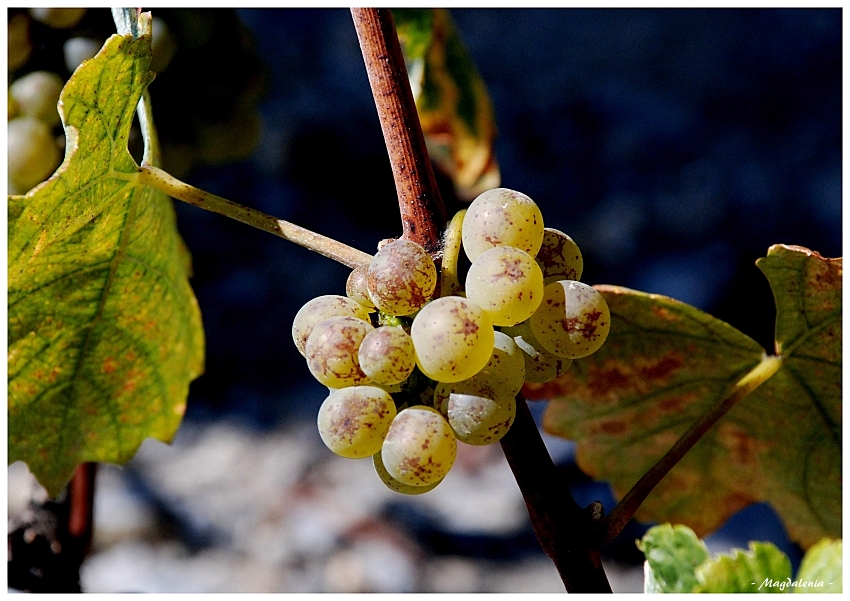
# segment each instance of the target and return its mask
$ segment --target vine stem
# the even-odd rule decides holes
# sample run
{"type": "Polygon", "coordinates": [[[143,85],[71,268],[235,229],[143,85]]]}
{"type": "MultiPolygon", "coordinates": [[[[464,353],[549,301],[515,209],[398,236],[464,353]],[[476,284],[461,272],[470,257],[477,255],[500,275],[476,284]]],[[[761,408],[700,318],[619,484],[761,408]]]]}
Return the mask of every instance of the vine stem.
{"type": "Polygon", "coordinates": [[[391,165],[398,199],[404,238],[417,242],[432,254],[441,250],[441,234],[448,220],[447,212],[436,182],[415,105],[402,52],[390,9],[352,8],[351,12],[361,49],[391,165]]]}
{"type": "Polygon", "coordinates": [[[181,181],[159,168],[149,165],[142,165],[138,171],[139,183],[151,186],[177,199],[206,210],[220,214],[288,240],[310,250],[332,259],[353,269],[362,266],[368,266],[373,256],[338,241],[289,222],[218,196],[194,187],[181,181]]]}
{"type": "Polygon", "coordinates": [[[655,487],[684,456],[732,407],[775,374],[782,365],[782,356],[765,356],[758,364],[737,382],[720,400],[717,404],[697,420],[635,485],[626,494],[608,516],[602,519],[599,524],[599,542],[603,544],[613,541],[634,515],[640,506],[655,487]]]}
{"type": "MultiPolygon", "coordinates": [[[[440,234],[447,220],[430,164],[390,9],[351,8],[352,15],[393,170],[405,237],[422,245],[433,253],[441,252],[440,234]]],[[[601,563],[599,551],[591,546],[593,521],[589,513],[582,510],[564,487],[560,485],[554,466],[524,399],[518,397],[517,416],[511,428],[501,441],[501,445],[523,495],[538,542],[555,564],[568,592],[612,592],[601,563]]]]}

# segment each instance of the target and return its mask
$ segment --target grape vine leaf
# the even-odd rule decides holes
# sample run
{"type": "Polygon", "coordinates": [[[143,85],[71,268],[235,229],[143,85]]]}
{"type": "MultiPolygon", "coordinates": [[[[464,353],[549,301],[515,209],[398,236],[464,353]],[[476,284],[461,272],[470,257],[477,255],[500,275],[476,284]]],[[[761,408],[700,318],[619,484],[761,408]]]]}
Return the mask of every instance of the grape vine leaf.
{"type": "Polygon", "coordinates": [[[190,268],[187,253],[177,232],[173,207],[166,195],[138,184],[138,167],[126,147],[137,103],[154,76],[148,69],[150,58],[150,13],[139,16],[143,36],[112,35],[96,56],[78,67],[60,96],[60,110],[67,139],[65,159],[52,177],[22,197],[9,197],[8,268],[8,461],[23,460],[52,496],[57,495],[81,461],[126,463],[147,436],[169,442],[184,414],[189,382],[203,371],[204,341],[199,308],[188,282],[190,268]]]}
{"type": "Polygon", "coordinates": [[[708,549],[692,530],[682,525],[665,524],[648,529],[642,540],[636,542],[639,548],[644,554],[646,559],[645,572],[645,593],[678,593],[691,592],[699,584],[694,570],[710,558],[708,549]]]}
{"type": "MultiPolygon", "coordinates": [[[[778,511],[792,538],[807,547],[824,537],[841,536],[841,259],[827,259],[803,247],[775,245],[756,263],[768,278],[777,303],[776,352],[783,357],[780,370],[731,409],[662,480],[636,514],[637,520],[684,523],[702,535],[717,528],[736,511],[754,502],[767,501],[778,511]]],[[[597,286],[611,308],[612,324],[608,340],[596,354],[573,363],[571,370],[547,385],[525,384],[527,398],[551,399],[543,420],[546,432],[577,441],[577,460],[581,468],[596,479],[610,481],[616,494],[621,497],[703,413],[720,401],[740,378],[759,365],[765,353],[757,343],[734,328],[693,307],[666,297],[610,286],[597,286]]]]}
{"type": "Polygon", "coordinates": [[[841,564],[841,540],[822,539],[807,552],[802,562],[796,578],[792,580],[792,566],[789,558],[772,543],[750,542],[749,550],[733,549],[731,555],[724,554],[711,558],[705,545],[692,530],[682,525],[663,524],[649,529],[642,539],[636,542],[646,558],[644,565],[645,577],[644,592],[649,593],[764,593],[804,592],[840,593],[842,585],[841,564]]]}
{"type": "Polygon", "coordinates": [[[392,11],[404,55],[412,90],[431,158],[451,177],[460,199],[471,200],[483,191],[499,186],[500,174],[493,147],[496,131],[493,108],[484,83],[447,10],[436,8],[397,8],[392,11]]]}
{"type": "MultiPolygon", "coordinates": [[[[808,582],[819,582],[824,584],[823,588],[819,592],[842,593],[842,539],[832,540],[825,538],[811,547],[803,558],[797,577],[797,581],[808,582]]],[[[808,587],[796,587],[793,592],[812,592],[808,587]]]]}

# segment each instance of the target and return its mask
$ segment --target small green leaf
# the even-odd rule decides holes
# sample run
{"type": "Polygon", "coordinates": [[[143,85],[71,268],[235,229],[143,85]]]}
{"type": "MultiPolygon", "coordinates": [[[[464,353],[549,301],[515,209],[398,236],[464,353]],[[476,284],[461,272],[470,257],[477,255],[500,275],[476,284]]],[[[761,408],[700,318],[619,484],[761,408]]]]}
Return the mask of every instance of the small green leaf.
{"type": "Polygon", "coordinates": [[[696,569],[696,576],[700,583],[695,592],[716,593],[773,593],[786,592],[787,584],[791,582],[792,566],[787,556],[771,543],[750,542],[748,552],[737,549],[733,549],[733,556],[721,555],[715,559],[707,561],[696,569]]]}
{"type": "MultiPolygon", "coordinates": [[[[782,517],[792,538],[807,547],[826,536],[841,536],[841,259],[827,259],[800,247],[775,246],[757,263],[769,278],[777,301],[777,346],[783,357],[780,370],[730,410],[662,480],[637,512],[637,519],[687,524],[701,536],[717,528],[738,510],[754,502],[769,501],[782,517]]],[[[756,342],[720,320],[674,299],[610,286],[598,286],[611,309],[612,323],[608,340],[596,354],[574,362],[570,370],[550,384],[525,386],[529,398],[551,398],[543,422],[547,432],[577,441],[577,460],[582,469],[594,478],[610,481],[617,495],[623,495],[697,419],[724,398],[736,381],[760,364],[765,353],[756,342]]]]}
{"type": "Polygon", "coordinates": [[[170,200],[163,194],[138,184],[138,169],[126,146],[137,102],[154,76],[147,70],[150,57],[150,13],[140,16],[142,37],[113,35],[95,57],[79,67],[63,90],[59,104],[67,139],[65,161],[51,178],[22,197],[9,198],[8,373],[9,461],[24,460],[53,497],[59,493],[79,463],[90,461],[122,463],[130,459],[146,436],[170,441],[183,417],[189,384],[203,370],[203,332],[197,303],[188,282],[189,269],[170,200]]]}
{"type": "Polygon", "coordinates": [[[452,179],[459,197],[471,200],[483,191],[499,185],[500,176],[493,149],[496,130],[492,105],[483,82],[446,9],[394,9],[393,14],[406,62],[411,86],[431,157],[452,179]]]}
{"type": "Polygon", "coordinates": [[[809,549],[802,561],[796,580],[800,584],[792,590],[798,593],[810,592],[842,593],[842,540],[823,539],[809,549]]]}
{"type": "Polygon", "coordinates": [[[699,583],[695,573],[696,568],[708,560],[710,556],[705,545],[690,528],[680,525],[665,524],[651,528],[637,544],[646,557],[645,570],[645,593],[683,593],[692,592],[699,583]]]}

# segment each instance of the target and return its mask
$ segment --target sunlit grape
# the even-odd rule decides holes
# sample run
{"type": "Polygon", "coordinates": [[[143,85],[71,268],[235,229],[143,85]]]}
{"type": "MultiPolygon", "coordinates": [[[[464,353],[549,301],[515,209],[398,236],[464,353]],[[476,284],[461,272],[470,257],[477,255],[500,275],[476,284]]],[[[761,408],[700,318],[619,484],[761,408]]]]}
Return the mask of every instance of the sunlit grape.
{"type": "Polygon", "coordinates": [[[352,270],[347,279],[346,284],[346,296],[354,300],[368,309],[375,310],[375,305],[369,296],[367,284],[368,266],[361,266],[352,270]]]}
{"type": "Polygon", "coordinates": [[[424,406],[414,406],[400,411],[393,421],[382,446],[382,461],[388,473],[395,479],[404,484],[419,486],[431,484],[441,481],[449,471],[456,457],[457,447],[456,438],[449,424],[439,412],[432,408],[424,406]]]}
{"type": "Polygon", "coordinates": [[[448,296],[433,301],[424,307],[415,317],[411,329],[411,335],[415,348],[418,366],[425,375],[440,382],[456,382],[470,377],[479,371],[487,364],[493,350],[494,334],[492,323],[483,310],[469,300],[460,297],[448,296]]]}
{"type": "Polygon", "coordinates": [[[525,320],[531,316],[539,305],[543,297],[543,276],[539,266],[531,255],[519,249],[507,246],[499,246],[481,253],[472,264],[467,274],[465,290],[467,298],[483,309],[497,326],[510,326],[525,320]]]}
{"type": "Polygon", "coordinates": [[[370,456],[380,451],[383,441],[396,414],[396,408],[391,396],[382,389],[371,386],[354,386],[333,391],[323,403],[319,411],[317,421],[319,434],[326,446],[335,453],[346,458],[361,458],[370,456]]]}
{"type": "Polygon", "coordinates": [[[427,485],[417,486],[402,483],[394,478],[386,469],[382,460],[382,453],[378,452],[373,455],[373,465],[380,480],[390,489],[401,494],[412,495],[419,495],[434,489],[442,480],[442,479],[427,485]]]}
{"type": "Polygon", "coordinates": [[[314,327],[308,339],[305,351],[309,370],[318,381],[327,386],[338,388],[369,383],[369,378],[360,368],[358,358],[358,349],[364,337],[375,328],[369,324],[355,317],[332,317],[321,322],[314,327]]]}
{"type": "Polygon", "coordinates": [[[324,295],[315,298],[306,303],[297,313],[293,321],[292,334],[293,340],[300,353],[304,356],[307,341],[314,326],[327,318],[339,316],[348,316],[360,319],[368,323],[370,319],[368,311],[361,305],[354,300],[338,295],[324,295]]]}
{"type": "Polygon", "coordinates": [[[536,261],[540,265],[546,285],[558,280],[579,280],[583,270],[583,260],[582,255],[577,245],[570,236],[558,230],[551,228],[545,228],[542,246],[536,256],[536,261]]]}
{"type": "Polygon", "coordinates": [[[361,369],[374,381],[383,384],[397,384],[406,380],[415,367],[415,353],[412,338],[399,326],[381,326],[366,335],[359,348],[359,361],[361,369]]]}
{"type": "Polygon", "coordinates": [[[611,320],[608,306],[601,294],[591,287],[583,283],[570,280],[562,280],[546,286],[542,303],[530,320],[531,327],[537,339],[548,351],[560,356],[575,359],[590,355],[601,347],[608,335],[611,320]]]}
{"type": "Polygon", "coordinates": [[[545,383],[553,380],[568,369],[572,363],[572,359],[557,356],[544,348],[535,337],[529,322],[527,321],[508,328],[504,328],[501,332],[512,337],[524,359],[525,371],[525,380],[534,383],[545,383]]]}
{"type": "Polygon", "coordinates": [[[376,307],[383,312],[391,315],[400,316],[412,314],[428,302],[436,286],[437,280],[436,268],[432,259],[422,246],[411,241],[402,238],[385,244],[374,256],[368,268],[367,284],[369,296],[376,307]]]}
{"type": "Polygon", "coordinates": [[[537,253],[542,243],[544,226],[541,211],[531,198],[519,192],[504,188],[496,188],[480,194],[469,206],[462,225],[462,241],[465,252],[470,260],[474,262],[480,254],[491,248],[499,246],[510,246],[523,250],[533,256],[537,253]]]}

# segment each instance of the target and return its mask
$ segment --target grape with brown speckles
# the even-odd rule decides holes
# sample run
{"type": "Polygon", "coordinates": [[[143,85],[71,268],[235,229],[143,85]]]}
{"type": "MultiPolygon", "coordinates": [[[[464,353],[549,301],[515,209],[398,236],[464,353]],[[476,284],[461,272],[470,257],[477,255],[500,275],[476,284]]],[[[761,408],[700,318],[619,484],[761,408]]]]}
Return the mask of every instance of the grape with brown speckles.
{"type": "Polygon", "coordinates": [[[485,445],[497,442],[507,433],[513,423],[516,413],[516,402],[514,397],[502,394],[494,394],[488,389],[478,389],[473,386],[465,386],[461,383],[439,386],[455,386],[459,389],[441,392],[447,396],[444,402],[445,415],[458,440],[471,445],[485,445]]]}
{"type": "Polygon", "coordinates": [[[554,228],[545,228],[542,245],[536,256],[536,260],[541,268],[546,286],[555,281],[566,279],[571,280],[580,280],[583,269],[583,258],[579,248],[570,236],[554,228]]]}
{"type": "Polygon", "coordinates": [[[381,451],[373,454],[373,465],[380,480],[390,489],[401,494],[412,495],[419,495],[434,489],[443,480],[441,479],[428,485],[417,486],[405,484],[394,478],[386,469],[383,463],[381,451]]]}
{"type": "Polygon", "coordinates": [[[412,338],[399,326],[381,326],[366,335],[361,344],[358,353],[360,366],[366,375],[376,382],[388,385],[400,383],[407,379],[415,366],[415,353],[412,338]]]}
{"type": "Polygon", "coordinates": [[[422,246],[406,239],[399,239],[385,244],[376,254],[368,266],[367,286],[370,299],[380,311],[396,316],[410,315],[426,304],[435,290],[437,279],[436,268],[432,259],[422,246]]]}
{"type": "Polygon", "coordinates": [[[373,326],[357,318],[346,316],[337,316],[324,320],[314,327],[307,342],[306,355],[309,370],[318,381],[329,387],[340,388],[368,383],[369,379],[359,366],[358,350],[362,341],[366,335],[374,330],[373,326]]]}
{"type": "Polygon", "coordinates": [[[514,325],[529,318],[537,309],[543,298],[544,285],[542,271],[533,257],[526,252],[509,246],[499,246],[488,250],[479,255],[470,267],[466,278],[465,287],[467,298],[483,309],[497,326],[507,326],[514,325]]]}
{"type": "Polygon", "coordinates": [[[393,421],[381,449],[382,461],[388,473],[395,479],[404,484],[415,486],[423,486],[441,481],[452,467],[457,453],[457,444],[455,435],[445,418],[433,408],[424,406],[416,406],[401,410],[393,421]]]}
{"type": "Polygon", "coordinates": [[[425,375],[440,382],[455,382],[469,378],[483,368],[491,358],[494,342],[494,333],[492,323],[484,311],[470,300],[459,297],[449,296],[433,301],[424,307],[416,316],[411,327],[411,335],[414,344],[418,366],[425,375]]]}
{"type": "Polygon", "coordinates": [[[495,188],[482,193],[469,206],[462,225],[462,245],[469,259],[474,262],[480,254],[494,247],[509,246],[524,250],[532,256],[536,255],[542,244],[544,227],[541,211],[530,197],[519,192],[504,188],[495,188]]]}
{"type": "Polygon", "coordinates": [[[369,296],[367,284],[368,270],[368,266],[362,266],[354,269],[349,275],[346,282],[346,296],[360,304],[369,310],[374,310],[376,307],[369,296]]]}
{"type": "Polygon", "coordinates": [[[317,421],[319,434],[327,447],[336,454],[348,458],[364,458],[379,452],[391,424],[396,415],[396,408],[391,396],[384,390],[371,386],[355,386],[333,391],[324,401],[319,411],[317,421]]]}
{"type": "Polygon", "coordinates": [[[524,360],[525,370],[525,380],[534,383],[544,383],[552,381],[567,370],[572,365],[572,359],[557,356],[544,348],[535,337],[529,322],[527,321],[505,329],[501,332],[511,337],[521,352],[524,360]]]}
{"type": "Polygon", "coordinates": [[[354,300],[338,295],[323,295],[309,301],[299,310],[293,321],[292,334],[294,342],[301,355],[306,357],[305,352],[307,341],[314,327],[319,323],[331,317],[342,316],[347,316],[360,319],[368,323],[370,319],[367,309],[354,300]]]}
{"type": "Polygon", "coordinates": [[[585,357],[599,349],[607,337],[611,322],[609,309],[602,295],[590,286],[571,280],[561,280],[546,286],[542,303],[530,320],[531,329],[539,342],[547,350],[559,356],[574,359],[585,357]]]}

